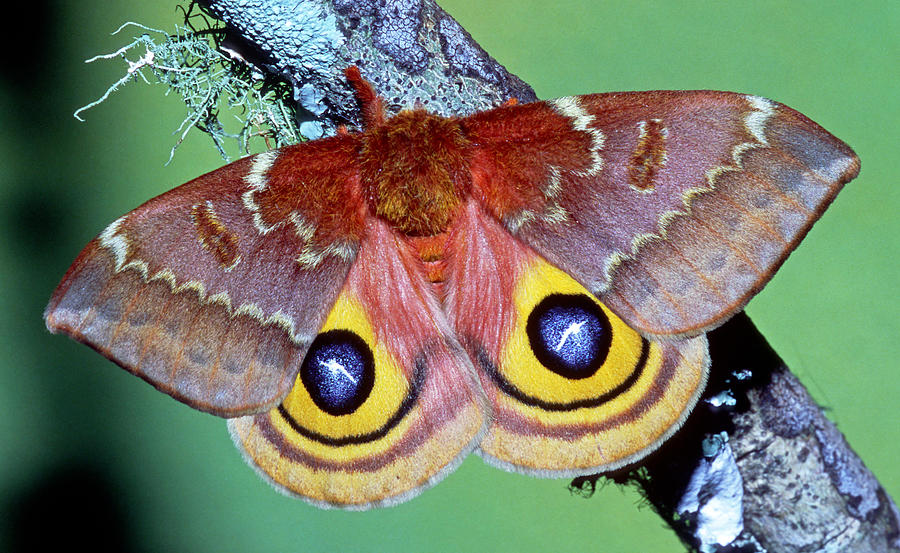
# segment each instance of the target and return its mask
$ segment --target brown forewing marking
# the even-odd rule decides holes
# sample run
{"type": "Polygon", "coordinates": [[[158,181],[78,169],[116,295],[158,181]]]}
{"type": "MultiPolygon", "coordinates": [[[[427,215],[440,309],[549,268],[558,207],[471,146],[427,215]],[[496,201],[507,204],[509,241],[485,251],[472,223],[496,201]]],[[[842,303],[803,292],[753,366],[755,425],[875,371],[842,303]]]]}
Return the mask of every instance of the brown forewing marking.
{"type": "MultiPolygon", "coordinates": [[[[568,170],[566,171],[580,177],[593,177],[599,175],[604,165],[602,154],[605,138],[604,134],[598,128],[590,126],[596,119],[584,109],[579,98],[575,96],[569,96],[550,101],[546,104],[559,114],[568,119],[574,131],[587,134],[591,145],[588,152],[590,162],[587,167],[581,170],[568,170]]],[[[562,188],[562,167],[550,164],[547,169],[548,173],[547,181],[541,189],[547,201],[540,213],[534,210],[524,209],[505,218],[504,223],[509,230],[514,233],[527,223],[537,220],[552,224],[562,223],[570,219],[570,214],[557,200],[562,188]]]]}
{"type": "Polygon", "coordinates": [[[263,326],[271,325],[283,329],[293,343],[304,348],[312,341],[313,336],[297,333],[296,324],[292,317],[280,310],[267,315],[257,303],[245,302],[235,307],[229,293],[225,291],[209,294],[204,283],[198,280],[187,280],[179,285],[177,275],[169,268],[164,268],[152,273],[147,262],[130,254],[130,241],[121,227],[127,218],[127,214],[112,223],[100,234],[98,241],[100,246],[110,252],[115,261],[115,274],[128,270],[135,271],[146,284],[158,280],[165,282],[169,285],[172,295],[192,290],[196,293],[200,304],[217,304],[223,306],[232,318],[243,315],[253,318],[263,326]]]}
{"type": "Polygon", "coordinates": [[[238,236],[224,226],[216,214],[211,201],[207,201],[202,204],[195,204],[191,209],[191,218],[194,224],[200,244],[215,257],[218,262],[226,272],[231,271],[241,260],[239,249],[238,236]]]}
{"type": "Polygon", "coordinates": [[[630,186],[638,192],[649,193],[655,189],[655,178],[659,170],[665,165],[667,157],[666,146],[666,140],[668,136],[668,130],[663,124],[662,119],[651,119],[647,121],[641,121],[638,126],[639,132],[637,144],[629,160],[628,169],[628,181],[630,186]]]}
{"type": "Polygon", "coordinates": [[[751,139],[737,144],[731,150],[732,163],[715,166],[705,172],[705,184],[685,190],[682,194],[682,207],[667,211],[660,215],[657,232],[637,234],[632,240],[630,251],[615,251],[605,261],[604,278],[592,284],[591,291],[599,296],[610,290],[615,269],[626,260],[636,257],[639,251],[643,246],[656,240],[666,240],[668,227],[675,218],[689,214],[695,197],[716,188],[716,181],[720,175],[727,172],[744,170],[741,160],[744,153],[752,149],[768,147],[769,143],[765,135],[765,127],[769,119],[775,115],[775,105],[765,98],[748,95],[743,97],[751,109],[745,116],[743,122],[744,129],[751,139]]]}

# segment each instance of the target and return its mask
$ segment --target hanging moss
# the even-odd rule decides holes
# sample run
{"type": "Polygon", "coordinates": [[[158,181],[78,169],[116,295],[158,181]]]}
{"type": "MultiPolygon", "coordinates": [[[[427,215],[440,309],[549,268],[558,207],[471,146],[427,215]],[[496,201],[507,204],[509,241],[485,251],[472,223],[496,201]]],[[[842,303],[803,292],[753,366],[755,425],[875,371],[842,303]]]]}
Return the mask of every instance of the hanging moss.
{"type": "Polygon", "coordinates": [[[288,87],[285,83],[274,82],[233,52],[221,47],[222,29],[207,25],[208,20],[203,19],[205,28],[199,30],[177,25],[173,34],[132,22],[125,23],[112,34],[117,34],[127,28],[136,28],[145,32],[115,51],[88,59],[87,63],[103,59],[121,58],[127,64],[125,74],[108,88],[101,97],[77,110],[73,115],[81,121],[83,112],[100,104],[123,85],[134,82],[163,85],[182,98],[187,109],[185,117],[176,130],[178,137],[170,152],[169,160],[193,127],[209,135],[221,156],[230,162],[230,157],[226,152],[226,144],[231,140],[243,155],[254,149],[264,150],[302,141],[288,87]]]}

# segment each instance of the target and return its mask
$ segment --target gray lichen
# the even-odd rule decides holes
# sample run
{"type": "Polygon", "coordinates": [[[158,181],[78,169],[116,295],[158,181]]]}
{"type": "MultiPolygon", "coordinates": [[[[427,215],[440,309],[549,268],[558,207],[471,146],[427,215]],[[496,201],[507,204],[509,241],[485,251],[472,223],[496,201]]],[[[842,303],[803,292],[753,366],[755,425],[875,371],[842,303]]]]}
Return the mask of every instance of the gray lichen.
{"type": "Polygon", "coordinates": [[[677,508],[679,514],[691,516],[696,528],[694,534],[700,541],[700,552],[715,551],[717,547],[731,544],[743,532],[743,480],[725,434],[710,437],[705,457],[695,468],[687,487],[677,508]]]}
{"type": "Polygon", "coordinates": [[[444,116],[465,114],[494,107],[513,97],[525,102],[536,99],[530,87],[512,75],[478,46],[458,24],[432,0],[395,0],[367,1],[331,0],[297,2],[292,0],[197,0],[207,11],[230,25],[259,57],[266,70],[281,76],[294,87],[300,113],[320,122],[324,133],[331,133],[341,124],[356,122],[357,106],[351,90],[343,78],[343,72],[349,65],[356,65],[384,99],[389,113],[419,105],[444,116]],[[308,27],[309,33],[321,33],[324,37],[310,46],[305,34],[298,32],[296,23],[287,27],[279,20],[290,10],[299,10],[320,19],[308,27]],[[308,97],[323,98],[313,105],[302,102],[308,97]],[[267,11],[261,7],[263,3],[270,7],[267,11]]]}
{"type": "Polygon", "coordinates": [[[780,541],[774,546],[763,541],[763,545],[774,550],[838,552],[854,551],[886,551],[888,541],[896,548],[897,536],[884,533],[885,526],[897,527],[896,507],[833,424],[815,404],[794,376],[783,370],[773,372],[771,384],[759,393],[751,393],[751,401],[757,408],[735,418],[739,430],[730,440],[736,452],[741,473],[745,478],[745,521],[753,535],[778,536],[780,541]]]}
{"type": "Polygon", "coordinates": [[[422,25],[422,5],[420,0],[397,0],[399,1],[382,3],[335,1],[335,7],[344,15],[353,19],[372,18],[372,37],[374,46],[385,54],[404,71],[413,74],[418,74],[425,70],[428,59],[428,53],[419,42],[420,29],[422,25]]]}
{"type": "Polygon", "coordinates": [[[126,62],[125,74],[109,87],[101,97],[76,111],[74,115],[80,120],[83,112],[103,102],[123,84],[139,81],[149,84],[161,84],[182,97],[188,111],[178,129],[179,137],[170,152],[170,160],[178,147],[192,128],[199,128],[210,136],[223,158],[228,159],[227,142],[234,141],[240,153],[248,153],[252,149],[251,140],[254,136],[266,138],[265,148],[299,142],[303,138],[298,132],[293,113],[271,90],[266,90],[262,73],[235,71],[233,65],[236,61],[214,47],[208,37],[183,27],[176,27],[172,34],[135,23],[126,23],[112,34],[116,34],[126,29],[138,29],[142,33],[114,52],[93,57],[86,61],[120,58],[126,62]]]}
{"type": "Polygon", "coordinates": [[[502,82],[502,75],[496,69],[496,64],[491,63],[491,58],[477,45],[469,34],[453,19],[449,17],[441,18],[438,26],[443,50],[454,70],[466,75],[480,78],[488,82],[497,83],[502,82]]]}

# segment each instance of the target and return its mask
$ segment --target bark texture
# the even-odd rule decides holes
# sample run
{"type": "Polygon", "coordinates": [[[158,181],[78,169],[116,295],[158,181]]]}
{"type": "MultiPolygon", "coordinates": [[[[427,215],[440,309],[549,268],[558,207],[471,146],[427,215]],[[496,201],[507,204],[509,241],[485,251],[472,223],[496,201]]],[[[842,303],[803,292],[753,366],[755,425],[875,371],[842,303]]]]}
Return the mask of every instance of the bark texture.
{"type": "MultiPolygon", "coordinates": [[[[650,503],[691,549],[712,552],[771,553],[794,552],[887,552],[900,550],[900,514],[894,503],[832,423],[743,312],[709,334],[712,369],[707,391],[681,431],[637,467],[609,475],[615,482],[636,483],[650,503]]],[[[593,477],[574,480],[574,488],[591,491],[596,481],[593,477]]]]}
{"type": "MultiPolygon", "coordinates": [[[[608,476],[616,481],[635,484],[691,550],[717,552],[900,552],[900,513],[890,497],[744,314],[739,315],[709,335],[713,365],[711,382],[700,404],[679,433],[640,465],[608,476]]],[[[393,111],[418,103],[439,114],[464,114],[493,107],[513,97],[524,103],[536,99],[533,90],[489,56],[456,21],[430,0],[196,0],[203,9],[228,25],[228,45],[260,69],[290,82],[300,110],[322,135],[331,134],[338,125],[357,121],[357,105],[341,73],[348,65],[357,65],[393,111]]],[[[575,479],[573,487],[590,493],[600,476],[575,479]]]]}
{"type": "Polygon", "coordinates": [[[357,121],[357,102],[342,73],[348,66],[356,65],[383,97],[390,112],[418,104],[440,115],[464,114],[489,109],[512,97],[522,102],[534,101],[536,97],[532,89],[486,53],[457,22],[431,0],[197,0],[197,4],[229,26],[228,45],[260,69],[291,83],[300,114],[321,124],[318,136],[308,128],[304,132],[310,139],[333,133],[338,125],[357,121]]]}

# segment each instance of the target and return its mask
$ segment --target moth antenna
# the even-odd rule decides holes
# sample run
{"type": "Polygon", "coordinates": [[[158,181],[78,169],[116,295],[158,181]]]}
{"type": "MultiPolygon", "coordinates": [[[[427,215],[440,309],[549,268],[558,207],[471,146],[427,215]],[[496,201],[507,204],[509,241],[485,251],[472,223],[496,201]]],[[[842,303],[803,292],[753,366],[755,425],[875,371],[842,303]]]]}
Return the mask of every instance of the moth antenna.
{"type": "Polygon", "coordinates": [[[519,103],[518,99],[516,97],[512,97],[508,99],[499,107],[508,107],[518,105],[519,103]]]}
{"type": "Polygon", "coordinates": [[[361,105],[361,109],[364,126],[368,128],[379,126],[385,122],[383,102],[381,98],[377,95],[373,86],[361,76],[360,69],[356,66],[350,66],[345,71],[345,76],[355,91],[357,99],[361,105]]]}

